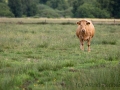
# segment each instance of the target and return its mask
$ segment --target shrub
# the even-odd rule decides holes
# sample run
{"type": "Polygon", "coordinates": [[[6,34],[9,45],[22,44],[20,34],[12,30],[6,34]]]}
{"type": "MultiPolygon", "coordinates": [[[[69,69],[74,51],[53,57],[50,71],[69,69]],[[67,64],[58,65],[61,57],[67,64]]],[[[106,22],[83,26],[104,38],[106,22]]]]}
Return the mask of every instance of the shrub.
{"type": "Polygon", "coordinates": [[[41,17],[46,17],[51,18],[56,17],[60,17],[58,13],[53,9],[48,6],[41,4],[39,4],[38,7],[38,14],[37,15],[41,17]]]}
{"type": "Polygon", "coordinates": [[[65,10],[63,10],[59,11],[61,10],[56,10],[57,13],[62,17],[72,17],[73,15],[72,11],[72,7],[69,8],[65,10]]]}
{"type": "Polygon", "coordinates": [[[54,9],[48,6],[43,4],[39,4],[38,6],[38,10],[37,17],[43,17],[52,18],[65,17],[71,17],[73,15],[72,12],[72,7],[68,8],[69,9],[62,10],[54,9]]]}

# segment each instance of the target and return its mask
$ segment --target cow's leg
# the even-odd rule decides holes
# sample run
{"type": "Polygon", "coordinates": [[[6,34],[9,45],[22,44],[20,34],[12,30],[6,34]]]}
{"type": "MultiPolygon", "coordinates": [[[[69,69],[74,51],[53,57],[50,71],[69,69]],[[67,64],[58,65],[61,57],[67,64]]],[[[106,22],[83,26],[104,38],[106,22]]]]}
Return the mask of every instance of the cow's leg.
{"type": "Polygon", "coordinates": [[[88,52],[90,52],[90,40],[86,41],[88,42],[88,52]]]}
{"type": "Polygon", "coordinates": [[[80,39],[80,49],[83,50],[84,50],[84,44],[82,39],[80,39]]]}

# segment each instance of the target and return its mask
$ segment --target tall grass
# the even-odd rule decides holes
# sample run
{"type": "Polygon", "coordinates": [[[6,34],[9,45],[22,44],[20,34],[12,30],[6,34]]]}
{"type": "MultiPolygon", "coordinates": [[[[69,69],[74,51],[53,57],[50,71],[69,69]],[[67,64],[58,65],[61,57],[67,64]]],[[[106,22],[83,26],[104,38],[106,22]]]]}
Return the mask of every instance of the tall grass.
{"type": "MultiPolygon", "coordinates": [[[[104,90],[109,89],[113,90],[115,89],[112,88],[116,88],[115,90],[117,89],[120,87],[120,83],[118,82],[120,82],[119,77],[120,79],[120,73],[119,69],[120,65],[115,66],[117,67],[105,68],[106,67],[102,68],[103,67],[99,68],[90,68],[89,70],[83,69],[76,72],[78,73],[74,72],[75,73],[71,75],[69,74],[65,77],[64,82],[65,86],[64,89],[67,90],[87,90],[88,87],[89,89],[90,90],[94,90],[94,88],[96,89],[97,87],[97,90],[106,89],[104,90]]],[[[73,73],[72,71],[71,73],[73,73]]]]}
{"type": "Polygon", "coordinates": [[[41,24],[8,24],[0,23],[0,30],[0,90],[54,90],[52,89],[59,90],[78,90],[82,89],[84,90],[89,88],[92,90],[100,88],[100,90],[109,88],[109,89],[113,90],[119,87],[120,71],[119,72],[120,65],[119,67],[120,53],[119,49],[120,47],[120,34],[119,30],[120,26],[118,25],[95,25],[96,31],[95,35],[91,43],[91,51],[89,54],[87,51],[87,44],[85,44],[85,51],[80,51],[79,46],[79,41],[76,36],[75,33],[77,25],[73,25],[45,24],[47,25],[41,24]]]}

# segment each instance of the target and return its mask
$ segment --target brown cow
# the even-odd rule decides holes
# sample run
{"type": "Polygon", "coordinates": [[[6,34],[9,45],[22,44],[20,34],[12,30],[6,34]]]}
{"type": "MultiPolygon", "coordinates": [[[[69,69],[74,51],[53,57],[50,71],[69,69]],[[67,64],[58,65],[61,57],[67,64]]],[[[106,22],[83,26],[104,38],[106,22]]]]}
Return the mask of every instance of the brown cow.
{"type": "Polygon", "coordinates": [[[94,35],[95,30],[94,26],[91,21],[86,20],[82,20],[77,22],[78,26],[77,31],[76,29],[76,34],[80,41],[81,46],[80,44],[81,51],[82,50],[84,50],[84,46],[82,45],[84,45],[84,41],[87,41],[88,43],[88,51],[90,51],[90,42],[92,38],[94,35]]]}

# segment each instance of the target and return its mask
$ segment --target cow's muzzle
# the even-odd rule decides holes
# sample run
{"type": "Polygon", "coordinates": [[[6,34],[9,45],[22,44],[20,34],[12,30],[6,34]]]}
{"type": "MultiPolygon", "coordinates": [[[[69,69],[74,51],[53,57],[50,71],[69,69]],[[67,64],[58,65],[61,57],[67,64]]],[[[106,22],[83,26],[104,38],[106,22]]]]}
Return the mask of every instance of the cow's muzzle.
{"type": "Polygon", "coordinates": [[[80,30],[84,33],[85,33],[85,30],[84,29],[80,30]]]}

